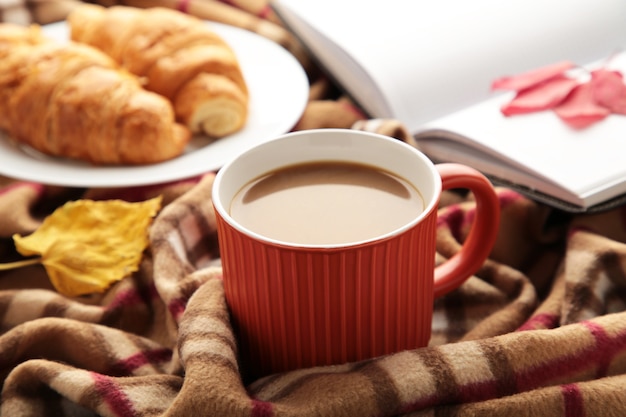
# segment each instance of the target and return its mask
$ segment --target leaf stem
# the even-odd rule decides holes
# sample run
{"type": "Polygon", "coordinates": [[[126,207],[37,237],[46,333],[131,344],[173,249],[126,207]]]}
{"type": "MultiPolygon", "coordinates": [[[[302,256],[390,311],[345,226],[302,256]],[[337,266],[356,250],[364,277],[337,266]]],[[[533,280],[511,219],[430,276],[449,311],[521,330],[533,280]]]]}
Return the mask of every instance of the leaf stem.
{"type": "Polygon", "coordinates": [[[6,270],[15,269],[26,266],[37,264],[41,262],[41,257],[37,257],[37,258],[26,259],[24,260],[6,263],[0,263],[0,271],[2,270],[6,270]]]}

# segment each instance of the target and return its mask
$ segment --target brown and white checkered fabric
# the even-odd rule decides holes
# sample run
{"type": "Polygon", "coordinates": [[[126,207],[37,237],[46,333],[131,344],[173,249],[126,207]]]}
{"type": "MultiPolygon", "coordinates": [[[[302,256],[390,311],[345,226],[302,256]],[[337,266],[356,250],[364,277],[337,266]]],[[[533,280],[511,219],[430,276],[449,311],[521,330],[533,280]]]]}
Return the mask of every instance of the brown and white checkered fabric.
{"type": "MultiPolygon", "coordinates": [[[[0,273],[0,417],[79,416],[133,417],[182,416],[455,416],[554,416],[577,417],[626,416],[626,208],[620,207],[600,214],[571,216],[546,208],[507,189],[498,189],[502,210],[501,231],[492,254],[481,270],[460,288],[436,301],[430,346],[361,362],[302,370],[247,381],[237,359],[238,342],[231,327],[228,308],[224,298],[215,223],[209,195],[214,176],[212,172],[185,181],[142,187],[103,189],[70,189],[0,178],[0,264],[19,259],[11,235],[32,233],[49,213],[64,202],[81,198],[141,201],[162,194],[164,205],[150,231],[150,244],[138,272],[116,284],[104,294],[71,299],[55,293],[40,265],[0,273]]],[[[295,128],[338,127],[372,130],[411,142],[405,128],[393,120],[366,120],[315,70],[311,79],[311,100],[295,128]]],[[[455,254],[467,235],[475,207],[472,197],[446,192],[440,206],[436,253],[440,261],[455,254]]],[[[31,1],[0,0],[1,20],[26,24],[52,22],[77,3],[70,1],[31,1]]],[[[229,6],[258,20],[259,0],[233,0],[229,6]]],[[[214,0],[194,0],[212,8],[214,0]]]]}
{"type": "MultiPolygon", "coordinates": [[[[214,217],[209,199],[213,173],[177,184],[116,190],[81,190],[82,197],[146,199],[161,193],[169,195],[150,232],[151,246],[138,273],[114,286],[103,296],[69,299],[53,292],[42,269],[35,267],[0,274],[0,364],[3,380],[1,416],[77,415],[124,416],[180,416],[203,415],[253,416],[427,416],[511,416],[616,416],[625,414],[626,352],[626,218],[624,208],[592,216],[562,217],[507,189],[498,189],[502,210],[502,231],[495,249],[481,270],[458,290],[436,301],[430,346],[357,363],[300,370],[252,381],[244,380],[237,359],[237,340],[232,330],[222,285],[214,217]]],[[[35,229],[41,218],[33,215],[49,204],[77,197],[78,190],[65,190],[18,182],[0,190],[1,259],[15,259],[9,236],[35,229]]],[[[471,197],[445,196],[438,233],[438,253],[441,259],[452,255],[466,236],[475,207],[471,197]]]]}

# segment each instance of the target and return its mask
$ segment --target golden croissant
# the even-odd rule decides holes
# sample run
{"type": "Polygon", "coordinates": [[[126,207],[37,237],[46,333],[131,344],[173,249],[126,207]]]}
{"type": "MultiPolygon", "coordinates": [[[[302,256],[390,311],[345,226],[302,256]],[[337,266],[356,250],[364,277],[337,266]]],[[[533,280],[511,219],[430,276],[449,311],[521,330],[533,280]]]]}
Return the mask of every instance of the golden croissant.
{"type": "Polygon", "coordinates": [[[92,4],[84,4],[77,7],[67,18],[72,40],[94,46],[103,51],[130,72],[146,80],[145,88],[162,95],[171,101],[178,121],[186,125],[194,132],[201,132],[216,139],[240,130],[245,124],[248,113],[248,89],[236,55],[230,46],[201,20],[174,10],[160,7],[142,9],[125,6],[104,7],[92,4]]]}
{"type": "Polygon", "coordinates": [[[154,163],[174,158],[182,153],[191,136],[189,129],[176,122],[171,103],[162,96],[145,90],[135,76],[120,68],[114,60],[95,48],[71,42],[63,43],[46,39],[40,35],[37,27],[19,27],[9,24],[0,24],[0,127],[13,138],[45,154],[83,160],[98,164],[143,164],[154,163]]]}

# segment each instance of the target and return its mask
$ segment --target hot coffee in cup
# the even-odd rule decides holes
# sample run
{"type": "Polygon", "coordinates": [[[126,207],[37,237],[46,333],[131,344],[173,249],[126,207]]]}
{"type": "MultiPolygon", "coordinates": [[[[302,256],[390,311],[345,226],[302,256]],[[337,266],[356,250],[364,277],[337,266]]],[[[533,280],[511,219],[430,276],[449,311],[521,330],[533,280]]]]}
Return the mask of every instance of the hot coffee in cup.
{"type": "Polygon", "coordinates": [[[291,133],[252,148],[225,165],[217,174],[213,187],[213,202],[216,213],[226,299],[238,339],[243,372],[252,378],[302,367],[343,363],[425,346],[430,339],[433,299],[457,287],[480,268],[494,245],[499,223],[499,203],[492,185],[482,174],[466,166],[455,164],[435,165],[417,149],[395,139],[361,131],[341,129],[321,129],[291,133]],[[467,188],[474,193],[477,207],[472,229],[460,252],[435,268],[437,210],[442,189],[467,188]]]}
{"type": "Polygon", "coordinates": [[[269,173],[249,183],[240,190],[231,201],[229,213],[239,224],[264,236],[287,242],[298,242],[304,244],[345,244],[375,238],[396,230],[417,217],[424,209],[423,199],[419,191],[408,181],[393,174],[375,167],[352,163],[324,161],[288,166],[269,173]]]}

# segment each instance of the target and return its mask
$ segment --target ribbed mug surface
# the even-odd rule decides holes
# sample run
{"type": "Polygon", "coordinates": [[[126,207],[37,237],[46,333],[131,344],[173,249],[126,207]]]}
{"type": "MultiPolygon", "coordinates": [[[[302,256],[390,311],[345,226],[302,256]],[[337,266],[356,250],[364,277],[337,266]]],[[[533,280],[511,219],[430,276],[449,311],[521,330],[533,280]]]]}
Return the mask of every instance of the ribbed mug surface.
{"type": "Polygon", "coordinates": [[[239,348],[244,367],[257,376],[311,366],[335,364],[365,359],[427,345],[430,336],[433,301],[433,283],[436,212],[432,212],[413,227],[394,237],[345,248],[296,248],[267,243],[241,233],[218,216],[218,229],[223,262],[224,283],[233,321],[239,340],[239,348]]]}

